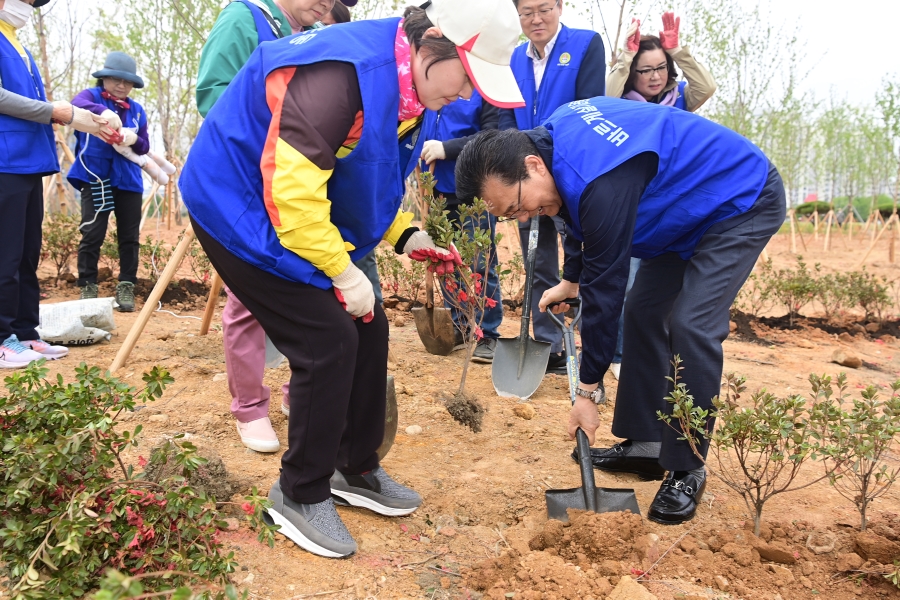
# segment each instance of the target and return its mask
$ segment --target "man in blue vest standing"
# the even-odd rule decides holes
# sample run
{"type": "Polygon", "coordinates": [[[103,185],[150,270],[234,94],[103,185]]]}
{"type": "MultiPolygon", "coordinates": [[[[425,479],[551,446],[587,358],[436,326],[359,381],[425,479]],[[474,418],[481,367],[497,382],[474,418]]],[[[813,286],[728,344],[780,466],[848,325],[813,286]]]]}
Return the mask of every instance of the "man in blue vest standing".
{"type": "MultiPolygon", "coordinates": [[[[653,104],[603,97],[569,103],[556,111],[542,126],[530,131],[483,132],[470,141],[458,159],[456,177],[458,198],[483,197],[494,215],[526,220],[536,215],[563,216],[572,233],[567,239],[563,281],[543,294],[539,309],[581,294],[583,354],[579,386],[567,429],[572,437],[580,426],[593,444],[599,421],[594,403],[604,401],[601,382],[615,352],[618,316],[622,308],[631,256],[643,259],[625,309],[626,328],[635,334],[626,338],[612,432],[625,440],[611,448],[591,450],[594,466],[605,471],[635,473],[646,479],[665,479],[647,514],[652,521],[673,525],[692,519],[707,483],[703,459],[693,453],[680,431],[659,421],[657,411],[672,414],[665,397],[671,391],[672,357],[679,354],[685,368],[679,375],[699,407],[708,409],[719,392],[723,360],[722,342],[729,334],[729,309],[765,245],[784,222],[786,206],[782,179],[764,154],[748,140],[727,128],[687,112],[653,104]]],[[[698,451],[705,458],[708,447],[704,440],[698,451]]],[[[558,313],[568,308],[565,302],[552,309],[558,313]]]]}
{"type": "MultiPolygon", "coordinates": [[[[460,99],[436,111],[426,110],[423,121],[423,133],[426,137],[421,154],[423,160],[430,165],[434,163],[435,193],[444,196],[450,222],[459,222],[459,202],[455,194],[455,184],[454,171],[457,157],[469,139],[480,131],[498,128],[498,109],[484,100],[478,92],[474,91],[470,99],[460,99]]],[[[472,355],[473,362],[488,363],[492,362],[503,314],[497,269],[497,247],[492,244],[490,256],[480,258],[472,267],[485,280],[485,297],[493,301],[493,306],[486,307],[484,314],[476,315],[482,334],[472,355]]],[[[456,344],[463,344],[462,327],[458,309],[449,302],[445,302],[451,309],[456,329],[456,344]]],[[[488,214],[476,227],[490,230],[492,243],[494,239],[496,219],[488,214]]],[[[468,222],[466,228],[470,235],[474,233],[476,225],[468,222]]]]}
{"type": "MultiPolygon", "coordinates": [[[[526,103],[524,107],[500,111],[500,130],[515,128],[523,131],[537,127],[560,106],[568,102],[604,95],[606,74],[605,51],[600,35],[593,31],[568,28],[560,22],[563,5],[562,0],[515,0],[522,30],[529,42],[517,47],[513,55],[511,66],[526,103]]],[[[541,217],[540,231],[535,260],[535,274],[532,294],[538,299],[549,288],[559,283],[559,270],[557,233],[565,237],[565,225],[560,218],[541,217]]],[[[548,317],[538,311],[537,302],[532,302],[532,322],[536,339],[552,343],[547,372],[565,373],[565,357],[562,351],[562,337],[560,332],[548,317]]],[[[530,227],[530,222],[519,222],[519,230],[523,259],[527,254],[527,243],[530,227]]]]}

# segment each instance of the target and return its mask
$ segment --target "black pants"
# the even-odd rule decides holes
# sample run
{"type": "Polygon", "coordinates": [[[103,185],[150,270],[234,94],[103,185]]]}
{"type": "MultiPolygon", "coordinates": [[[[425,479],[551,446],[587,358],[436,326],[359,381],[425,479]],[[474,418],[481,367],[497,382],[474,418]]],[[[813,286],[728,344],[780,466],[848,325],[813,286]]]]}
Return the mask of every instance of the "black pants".
{"type": "Polygon", "coordinates": [[[335,469],[348,474],[359,474],[378,467],[377,450],[384,437],[388,340],[388,322],[380,304],[374,306],[374,319],[369,323],[353,319],[339,303],[332,289],[324,290],[311,285],[286,280],[253,266],[232,254],[195,223],[194,231],[211,262],[228,287],[256,318],[276,347],[289,361],[291,370],[290,389],[289,448],[282,457],[281,488],[295,502],[314,503],[326,500],[330,495],[329,480],[335,469]]]}
{"type": "Polygon", "coordinates": [[[0,343],[14,334],[21,340],[33,340],[39,338],[35,328],[39,325],[39,311],[40,291],[36,272],[40,258],[42,238],[43,202],[42,176],[38,175],[23,175],[0,173],[0,238],[7,253],[0,262],[0,343]]]}
{"type": "Polygon", "coordinates": [[[114,212],[116,216],[120,271],[118,280],[137,284],[137,273],[139,258],[139,243],[142,197],[140,193],[113,188],[107,184],[102,191],[102,199],[100,185],[83,185],[82,192],[82,224],[94,222],[81,228],[82,236],[78,252],[78,286],[97,283],[98,265],[101,247],[106,235],[110,213],[114,212]],[[96,211],[104,200],[107,205],[107,210],[96,211]],[[114,207],[108,211],[109,206],[114,207]]]}
{"type": "MultiPolygon", "coordinates": [[[[641,441],[662,441],[660,464],[669,471],[691,470],[702,466],[702,461],[695,456],[686,442],[677,440],[682,434],[657,419],[657,410],[670,414],[672,406],[664,399],[672,389],[672,384],[664,378],[673,376],[670,361],[679,354],[684,370],[679,374],[697,405],[709,410],[712,398],[720,393],[723,362],[722,343],[728,335],[730,309],[737,294],[752,270],[762,250],[784,222],[786,209],[783,183],[775,168],[771,167],[767,183],[753,207],[747,212],[714,225],[704,234],[690,259],[685,261],[673,252],[642,261],[624,309],[624,345],[619,387],[617,393],[612,433],[619,437],[641,441]]],[[[708,447],[705,439],[701,449],[705,457],[708,447]]]]}

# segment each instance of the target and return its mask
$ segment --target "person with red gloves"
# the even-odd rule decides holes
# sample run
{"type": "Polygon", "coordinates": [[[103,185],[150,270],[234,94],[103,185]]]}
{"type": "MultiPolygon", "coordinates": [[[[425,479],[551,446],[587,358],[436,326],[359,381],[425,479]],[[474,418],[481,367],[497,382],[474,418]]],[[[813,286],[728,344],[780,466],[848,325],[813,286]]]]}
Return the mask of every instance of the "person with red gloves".
{"type": "Polygon", "coordinates": [[[81,194],[82,220],[80,228],[82,236],[78,251],[78,283],[82,299],[96,298],[98,294],[97,276],[100,250],[106,235],[110,212],[114,211],[116,216],[120,271],[115,296],[119,311],[134,312],[134,289],[139,261],[139,232],[144,185],[140,166],[116,150],[115,145],[128,146],[134,155],[145,156],[150,148],[146,110],[129,95],[134,88],[144,88],[144,82],[137,74],[135,59],[122,52],[109,52],[102,69],[91,74],[96,80],[96,86],[82,91],[71,101],[73,105],[97,115],[108,123],[96,136],[77,133],[76,158],[66,178],[81,194]]]}
{"type": "Polygon", "coordinates": [[[680,18],[667,11],[662,17],[663,27],[658,36],[640,34],[640,20],[632,20],[626,33],[626,48],[618,55],[606,81],[606,95],[642,102],[650,102],[695,112],[713,95],[716,89],[715,80],[708,70],[694,59],[688,47],[680,44],[680,18]],[[679,74],[675,67],[676,63],[683,73],[684,80],[678,81],[679,74]]]}
{"type": "Polygon", "coordinates": [[[420,158],[422,113],[471,95],[474,85],[491,103],[515,106],[523,102],[508,64],[520,32],[515,9],[508,0],[430,0],[425,8],[407,7],[404,17],[354,22],[308,31],[260,45],[209,111],[184,166],[179,185],[197,237],[227,287],[255,317],[291,367],[288,449],[282,456],[280,477],[270,488],[268,518],[281,527],[279,531],[305,550],[327,557],[346,557],[358,549],[336,510],[332,494],[348,504],[389,516],[409,515],[423,503],[420,495],[392,478],[380,464],[377,450],[384,438],[388,341],[388,321],[364,272],[353,263],[383,242],[443,273],[462,262],[454,249],[439,249],[427,233],[410,226],[412,215],[401,210],[406,180],[420,158]]]}

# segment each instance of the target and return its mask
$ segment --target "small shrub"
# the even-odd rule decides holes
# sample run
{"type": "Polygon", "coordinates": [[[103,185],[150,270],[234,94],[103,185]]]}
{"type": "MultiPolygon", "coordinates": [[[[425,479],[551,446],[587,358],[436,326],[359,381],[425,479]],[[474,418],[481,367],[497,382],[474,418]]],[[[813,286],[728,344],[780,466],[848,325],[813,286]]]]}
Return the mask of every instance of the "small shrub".
{"type": "Polygon", "coordinates": [[[739,292],[735,300],[734,308],[758,318],[766,310],[771,307],[773,300],[773,289],[772,282],[773,270],[771,258],[750,274],[747,281],[739,292]]]}
{"type": "Polygon", "coordinates": [[[800,394],[781,398],[762,389],[753,393],[750,398],[750,407],[741,407],[737,402],[746,390],[745,379],[732,374],[726,376],[726,396],[713,398],[713,409],[709,411],[697,406],[683,383],[679,383],[680,359],[677,355],[673,361],[674,377],[669,379],[675,387],[666,400],[673,405],[671,415],[659,412],[657,417],[680,433],[682,439],[687,441],[695,455],[705,462],[710,472],[743,498],[754,519],[754,534],[759,535],[763,509],[766,502],[776,495],[803,489],[831,475],[835,466],[826,467],[824,474],[805,483],[797,483],[797,476],[804,465],[829,449],[828,442],[822,440],[820,433],[827,430],[835,420],[835,413],[814,387],[815,401],[809,406],[800,394]],[[700,451],[704,437],[708,440],[716,465],[713,470],[700,451]],[[708,426],[711,418],[716,418],[716,428],[710,432],[708,426]]]}
{"type": "Polygon", "coordinates": [[[152,282],[156,282],[159,277],[161,271],[165,266],[174,251],[169,245],[160,240],[153,240],[149,234],[142,245],[140,243],[139,253],[141,264],[147,274],[148,279],[152,282]]]}
{"type": "Polygon", "coordinates": [[[524,282],[525,274],[523,260],[521,253],[515,252],[511,258],[507,261],[498,266],[498,278],[503,296],[515,304],[521,293],[524,282]]]}
{"type": "Polygon", "coordinates": [[[412,261],[408,267],[401,261],[396,253],[392,248],[379,245],[376,249],[376,262],[382,289],[403,300],[413,303],[417,301],[419,293],[424,287],[426,268],[424,263],[417,261],[412,261]]]}
{"type": "Polygon", "coordinates": [[[888,287],[887,279],[870,273],[864,269],[860,271],[854,271],[847,274],[847,285],[852,294],[853,301],[864,311],[866,321],[874,317],[881,322],[891,303],[888,287]]]}
{"type": "Polygon", "coordinates": [[[208,257],[197,239],[193,239],[188,255],[188,259],[189,265],[194,276],[197,280],[206,283],[210,278],[212,271],[212,266],[208,257]]]}
{"type": "Polygon", "coordinates": [[[41,258],[49,258],[56,268],[56,280],[67,270],[69,262],[73,256],[77,255],[78,247],[81,237],[81,233],[78,228],[81,219],[74,215],[68,215],[57,213],[43,222],[41,258]]]}
{"type": "MultiPolygon", "coordinates": [[[[154,461],[173,461],[181,467],[180,474],[156,483],[142,479],[123,461],[123,450],[136,445],[142,427],[124,431],[117,420],[123,411],[133,411],[137,402],[154,401],[173,380],[165,370],[155,367],[143,376],[145,387],[141,392],[84,364],[75,369],[75,382],[65,384],[61,375],[50,381],[42,360],[4,379],[8,395],[0,397],[0,428],[3,432],[0,466],[4,476],[0,482],[0,561],[8,571],[10,597],[22,600],[42,598],[80,598],[101,586],[97,598],[152,597],[189,598],[191,588],[202,590],[196,597],[222,599],[235,596],[226,576],[236,568],[233,553],[225,553],[216,533],[223,525],[214,500],[186,485],[184,478],[204,462],[191,444],[177,437],[150,459],[154,461]]],[[[261,529],[260,538],[272,542],[273,530],[260,522],[267,501],[254,492],[241,507],[261,529]]],[[[138,465],[148,464],[139,456],[138,465]]]]}
{"type": "Polygon", "coordinates": [[[788,311],[789,324],[792,328],[795,316],[799,315],[799,311],[814,299],[817,289],[817,283],[815,277],[810,272],[800,256],[797,257],[797,270],[783,269],[773,273],[772,286],[772,293],[781,305],[788,311]]]}
{"type": "Polygon", "coordinates": [[[120,256],[118,246],[118,239],[117,228],[113,227],[109,227],[100,251],[100,259],[103,264],[111,270],[115,270],[119,263],[120,256]]]}
{"type": "Polygon", "coordinates": [[[891,385],[892,393],[888,400],[881,400],[875,388],[871,385],[862,391],[859,399],[854,399],[850,410],[845,410],[842,405],[847,387],[846,376],[842,372],[833,385],[831,378],[826,376],[810,376],[814,389],[825,398],[830,398],[836,388],[837,394],[832,408],[837,416],[822,437],[828,440],[830,445],[828,456],[836,464],[829,480],[839,493],[854,504],[860,515],[860,531],[867,531],[867,509],[870,503],[887,492],[900,474],[900,467],[889,467],[886,461],[893,445],[900,432],[900,379],[891,385]]]}

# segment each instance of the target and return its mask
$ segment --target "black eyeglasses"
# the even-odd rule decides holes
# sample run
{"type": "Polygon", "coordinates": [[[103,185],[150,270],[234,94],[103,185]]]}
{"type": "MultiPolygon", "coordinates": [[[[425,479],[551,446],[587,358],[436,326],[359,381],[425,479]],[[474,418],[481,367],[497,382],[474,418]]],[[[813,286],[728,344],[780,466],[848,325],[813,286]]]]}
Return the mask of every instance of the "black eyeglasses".
{"type": "Polygon", "coordinates": [[[667,74],[668,68],[667,64],[653,68],[647,68],[634,71],[642,77],[647,78],[651,78],[653,73],[659,73],[661,77],[667,74]]]}
{"type": "Polygon", "coordinates": [[[559,4],[559,0],[555,1],[552,7],[540,9],[532,12],[519,13],[520,20],[524,22],[530,20],[537,14],[543,19],[547,17],[556,7],[559,4]]]}
{"type": "Polygon", "coordinates": [[[516,210],[511,213],[508,210],[501,218],[500,216],[497,220],[498,223],[507,221],[511,221],[518,220],[518,217],[528,212],[522,209],[522,199],[521,195],[522,191],[522,180],[519,180],[518,197],[517,205],[516,210]]]}

